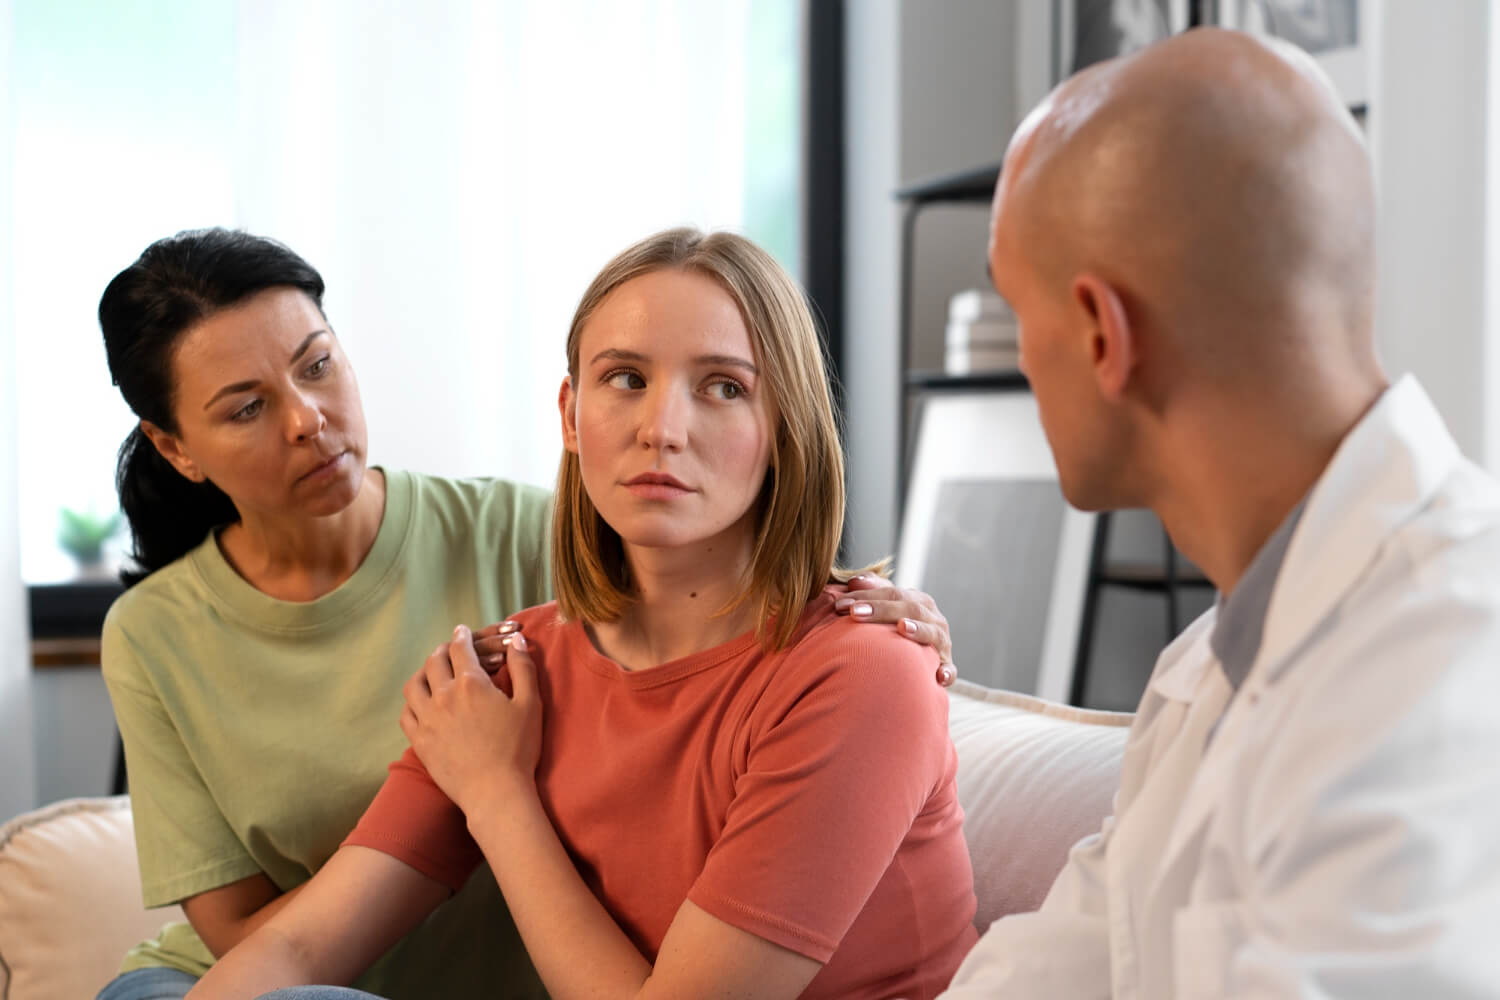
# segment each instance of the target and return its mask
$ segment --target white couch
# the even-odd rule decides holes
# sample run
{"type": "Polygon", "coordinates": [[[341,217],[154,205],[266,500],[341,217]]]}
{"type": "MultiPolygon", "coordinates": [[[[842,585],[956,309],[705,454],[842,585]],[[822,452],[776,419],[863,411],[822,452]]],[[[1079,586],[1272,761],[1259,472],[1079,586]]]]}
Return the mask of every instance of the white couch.
{"type": "MultiPolygon", "coordinates": [[[[951,690],[950,730],[960,758],[958,781],[979,902],[976,924],[981,928],[1000,915],[1036,908],[1076,839],[1096,830],[1111,806],[1130,715],[1080,710],[960,681],[951,690]]],[[[71,799],[25,814],[0,827],[0,1000],[88,1000],[111,978],[125,949],[156,932],[164,921],[183,918],[178,908],[145,912],[141,906],[128,797],[71,799]]]]}

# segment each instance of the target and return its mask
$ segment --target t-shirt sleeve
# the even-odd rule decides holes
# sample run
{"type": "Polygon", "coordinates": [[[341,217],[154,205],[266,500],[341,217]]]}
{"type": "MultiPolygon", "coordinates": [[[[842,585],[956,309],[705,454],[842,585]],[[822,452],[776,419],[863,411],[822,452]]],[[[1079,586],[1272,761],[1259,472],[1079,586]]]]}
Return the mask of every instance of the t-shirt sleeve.
{"type": "Polygon", "coordinates": [[[143,902],[146,907],[165,906],[261,872],[217,805],[178,728],[150,680],[150,672],[117,609],[112,609],[104,624],[101,639],[101,666],[125,751],[143,902]]]}
{"type": "Polygon", "coordinates": [[[885,630],[840,620],[814,633],[788,653],[751,723],[749,745],[725,824],[687,898],[721,920],[821,962],[828,961],[885,874],[920,813],[957,764],[947,727],[947,695],[933,680],[936,655],[885,630]]]}
{"type": "Polygon", "coordinates": [[[389,769],[388,778],[344,844],[377,849],[457,891],[483,860],[482,853],[469,833],[463,812],[436,785],[413,750],[409,748],[389,769]]]}
{"type": "Polygon", "coordinates": [[[515,536],[531,543],[523,547],[525,565],[531,568],[523,583],[523,606],[528,608],[549,602],[553,597],[550,557],[552,495],[547,491],[532,487],[523,487],[518,505],[520,521],[524,529],[515,536]]]}

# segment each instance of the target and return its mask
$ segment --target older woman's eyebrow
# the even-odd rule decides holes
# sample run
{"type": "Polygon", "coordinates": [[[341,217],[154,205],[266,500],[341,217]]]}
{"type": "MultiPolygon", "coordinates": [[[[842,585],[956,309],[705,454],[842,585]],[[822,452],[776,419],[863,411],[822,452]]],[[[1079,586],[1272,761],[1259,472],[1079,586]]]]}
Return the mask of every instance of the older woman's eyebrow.
{"type": "Polygon", "coordinates": [[[233,383],[222,387],[205,403],[203,409],[208,410],[221,398],[241,392],[249,391],[259,386],[259,381],[253,380],[233,383]]]}
{"type": "Polygon", "coordinates": [[[309,348],[313,341],[328,331],[320,328],[308,334],[291,356],[289,364],[294,364],[309,348]]]}
{"type": "MultiPolygon", "coordinates": [[[[251,390],[259,386],[259,380],[248,380],[229,384],[219,389],[204,405],[204,410],[208,409],[223,397],[237,393],[251,390]]],[[[320,336],[327,333],[327,329],[318,329],[307,335],[290,357],[289,364],[295,364],[306,352],[312,343],[320,336]]]]}

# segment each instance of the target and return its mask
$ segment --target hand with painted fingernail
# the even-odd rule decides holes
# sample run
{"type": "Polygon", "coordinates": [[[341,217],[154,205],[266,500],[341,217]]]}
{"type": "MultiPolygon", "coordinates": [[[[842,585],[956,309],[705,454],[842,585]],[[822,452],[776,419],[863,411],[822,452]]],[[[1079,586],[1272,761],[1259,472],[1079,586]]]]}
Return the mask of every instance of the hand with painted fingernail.
{"type": "Polygon", "coordinates": [[[909,640],[931,647],[938,653],[940,664],[934,679],[942,686],[950,686],[958,676],[952,661],[951,637],[948,623],[931,596],[922,591],[894,586],[889,580],[870,574],[862,574],[849,579],[848,593],[836,599],[835,610],[857,621],[896,625],[898,633],[909,640]]]}
{"type": "Polygon", "coordinates": [[[495,637],[507,644],[505,667],[510,693],[484,672],[475,653],[474,635],[464,626],[456,627],[452,641],[438,647],[404,689],[406,704],[401,717],[401,728],[433,780],[466,813],[483,807],[502,785],[496,777],[510,775],[528,781],[533,778],[540,751],[542,707],[537,691],[535,666],[523,635],[515,628],[495,637]]]}
{"type": "Polygon", "coordinates": [[[508,619],[501,622],[473,631],[474,646],[479,664],[485,672],[493,675],[504,665],[509,644],[509,636],[521,630],[521,623],[508,619]]]}

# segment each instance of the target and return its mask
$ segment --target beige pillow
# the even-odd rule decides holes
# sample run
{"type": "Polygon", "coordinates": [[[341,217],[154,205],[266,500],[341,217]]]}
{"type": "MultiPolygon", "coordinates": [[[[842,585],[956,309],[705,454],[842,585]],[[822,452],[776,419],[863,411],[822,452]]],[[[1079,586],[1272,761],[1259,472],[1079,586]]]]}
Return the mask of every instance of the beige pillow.
{"type": "Polygon", "coordinates": [[[89,1000],[114,976],[127,949],[157,933],[164,922],[183,919],[179,906],[147,912],[143,909],[128,796],[65,800],[21,816],[0,827],[0,1000],[89,1000]]]}
{"type": "Polygon", "coordinates": [[[959,681],[950,690],[950,732],[959,755],[958,792],[965,813],[964,830],[973,865],[978,906],[975,923],[981,931],[1000,915],[1033,910],[1039,906],[1076,841],[1097,831],[1112,808],[1131,714],[1076,709],[1032,697],[959,681]]]}

